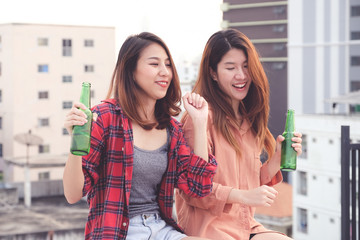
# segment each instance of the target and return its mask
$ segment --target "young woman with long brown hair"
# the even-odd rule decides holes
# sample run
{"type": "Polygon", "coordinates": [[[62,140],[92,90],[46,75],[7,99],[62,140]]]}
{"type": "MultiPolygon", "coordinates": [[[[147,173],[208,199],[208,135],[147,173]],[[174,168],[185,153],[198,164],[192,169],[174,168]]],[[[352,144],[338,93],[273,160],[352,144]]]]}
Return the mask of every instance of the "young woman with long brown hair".
{"type": "MultiPolygon", "coordinates": [[[[211,36],[205,47],[202,58],[198,78],[193,91],[203,96],[209,104],[208,139],[209,152],[215,155],[218,163],[218,168],[214,178],[214,186],[211,194],[203,199],[192,199],[185,195],[183,191],[179,190],[176,195],[176,206],[179,223],[184,229],[187,234],[215,239],[228,240],[251,240],[269,239],[284,240],[289,238],[283,234],[266,229],[254,219],[255,206],[270,206],[276,197],[277,192],[272,186],[282,181],[282,175],[280,169],[280,161],[281,143],[284,139],[281,135],[275,140],[267,127],[269,112],[269,84],[255,48],[249,39],[242,33],[232,29],[217,32],[211,36]],[[262,153],[267,153],[268,159],[263,165],[259,159],[262,153]]],[[[194,142],[191,135],[195,129],[192,125],[192,121],[187,113],[183,118],[185,136],[192,147],[194,142]]],[[[299,156],[302,150],[300,133],[295,133],[293,146],[299,156]]]]}
{"type": "MultiPolygon", "coordinates": [[[[128,37],[120,50],[107,98],[104,102],[91,108],[97,117],[92,124],[90,153],[84,157],[76,156],[70,153],[65,168],[63,180],[65,196],[69,203],[75,203],[87,195],[90,210],[85,230],[85,239],[93,240],[116,239],[136,240],[141,239],[169,240],[194,239],[185,235],[172,217],[173,196],[175,186],[191,197],[203,197],[210,193],[213,178],[216,168],[216,162],[212,155],[208,154],[206,143],[206,124],[208,117],[208,107],[206,102],[198,93],[187,94],[183,97],[184,105],[194,123],[194,151],[192,152],[185,142],[180,124],[172,117],[180,113],[179,104],[181,97],[178,75],[168,48],[160,38],[153,34],[147,32],[128,37]]],[[[86,109],[83,104],[75,103],[65,120],[65,126],[71,134],[73,125],[83,125],[86,121],[86,116],[79,108],[86,109]]]]}

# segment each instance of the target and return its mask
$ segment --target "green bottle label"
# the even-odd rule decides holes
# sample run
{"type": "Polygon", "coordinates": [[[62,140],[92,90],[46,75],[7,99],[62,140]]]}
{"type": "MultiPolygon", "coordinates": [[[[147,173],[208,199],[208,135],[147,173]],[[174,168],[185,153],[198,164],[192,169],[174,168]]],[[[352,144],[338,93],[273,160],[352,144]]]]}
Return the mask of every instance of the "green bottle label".
{"type": "Polygon", "coordinates": [[[294,119],[294,110],[288,110],[286,124],[284,133],[282,134],[285,139],[282,143],[281,154],[281,163],[280,168],[284,171],[292,171],[296,170],[297,158],[297,153],[291,145],[293,143],[291,139],[294,135],[293,134],[295,128],[294,119]]]}
{"type": "Polygon", "coordinates": [[[83,156],[88,154],[90,150],[91,128],[92,124],[92,117],[93,115],[90,109],[90,83],[83,83],[82,91],[81,93],[80,102],[84,104],[84,105],[89,108],[85,110],[81,109],[87,116],[87,122],[83,125],[79,126],[77,125],[73,127],[73,131],[70,152],[75,155],[82,156],[83,156]]]}

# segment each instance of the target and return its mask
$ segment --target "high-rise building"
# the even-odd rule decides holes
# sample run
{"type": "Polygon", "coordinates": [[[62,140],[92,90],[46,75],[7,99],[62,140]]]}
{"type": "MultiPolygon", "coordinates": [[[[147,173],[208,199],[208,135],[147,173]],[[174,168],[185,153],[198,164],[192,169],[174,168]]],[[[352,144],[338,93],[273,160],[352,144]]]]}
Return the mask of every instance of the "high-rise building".
{"type": "Polygon", "coordinates": [[[115,62],[115,27],[75,26],[12,23],[0,25],[0,172],[5,183],[19,183],[24,181],[24,171],[23,167],[27,156],[31,168],[30,179],[33,183],[45,180],[62,180],[63,167],[70,144],[70,137],[63,125],[66,113],[70,110],[74,101],[79,101],[82,82],[86,81],[92,83],[92,105],[100,103],[106,96],[115,62]],[[42,144],[28,147],[15,140],[15,136],[25,136],[29,131],[42,139],[42,144]]]}
{"type": "Polygon", "coordinates": [[[288,31],[289,35],[288,50],[289,60],[288,73],[288,100],[289,106],[295,108],[298,113],[327,113],[336,112],[345,113],[354,111],[355,107],[337,106],[325,100],[354,91],[360,90],[360,0],[343,0],[321,1],[302,0],[300,1],[289,1],[289,27],[288,31]]]}
{"type": "Polygon", "coordinates": [[[297,113],[296,124],[298,131],[303,132],[303,153],[298,159],[297,170],[292,174],[293,192],[293,237],[298,240],[321,239],[340,239],[341,229],[341,160],[340,150],[341,144],[340,133],[342,124],[350,126],[351,141],[355,143],[360,141],[360,116],[357,112],[360,102],[352,92],[360,89],[360,0],[316,0],[288,0],[289,21],[288,28],[288,101],[289,107],[294,108],[297,113]],[[339,100],[338,96],[348,94],[347,100],[339,100]]]}
{"type": "Polygon", "coordinates": [[[281,134],[284,130],[287,108],[287,26],[287,1],[251,0],[224,0],[221,8],[223,12],[223,17],[222,28],[235,28],[247,35],[258,50],[259,54],[270,84],[270,115],[268,127],[274,136],[281,134]]]}

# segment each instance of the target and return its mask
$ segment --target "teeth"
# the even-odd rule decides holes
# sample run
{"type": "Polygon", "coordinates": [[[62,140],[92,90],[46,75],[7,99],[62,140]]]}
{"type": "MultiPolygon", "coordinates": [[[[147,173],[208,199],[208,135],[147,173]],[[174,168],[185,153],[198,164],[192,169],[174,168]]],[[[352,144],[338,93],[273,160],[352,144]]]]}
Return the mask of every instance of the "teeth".
{"type": "Polygon", "coordinates": [[[168,83],[166,82],[157,82],[158,84],[165,85],[168,83]]]}
{"type": "Polygon", "coordinates": [[[237,88],[242,88],[247,84],[245,83],[241,84],[232,85],[237,88]]]}

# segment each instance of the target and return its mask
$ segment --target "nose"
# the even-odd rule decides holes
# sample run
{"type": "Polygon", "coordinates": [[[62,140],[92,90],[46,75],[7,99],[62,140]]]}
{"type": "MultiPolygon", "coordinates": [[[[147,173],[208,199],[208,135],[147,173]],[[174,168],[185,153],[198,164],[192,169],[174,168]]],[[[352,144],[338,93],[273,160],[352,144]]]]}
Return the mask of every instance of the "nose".
{"type": "Polygon", "coordinates": [[[239,69],[235,75],[235,78],[241,80],[246,78],[246,75],[244,71],[242,70],[244,69],[239,69]]]}
{"type": "Polygon", "coordinates": [[[169,76],[171,70],[167,68],[169,67],[166,66],[166,64],[162,64],[160,71],[160,75],[163,76],[169,76]]]}

